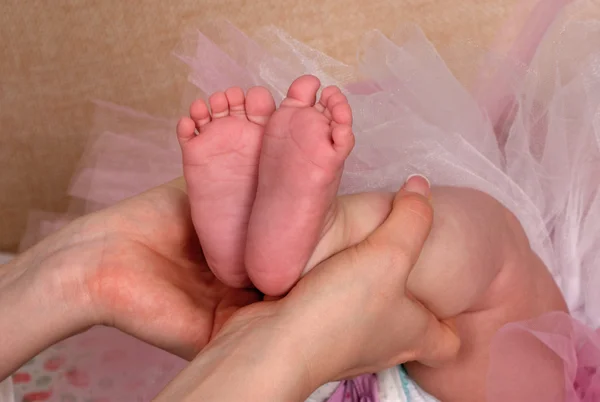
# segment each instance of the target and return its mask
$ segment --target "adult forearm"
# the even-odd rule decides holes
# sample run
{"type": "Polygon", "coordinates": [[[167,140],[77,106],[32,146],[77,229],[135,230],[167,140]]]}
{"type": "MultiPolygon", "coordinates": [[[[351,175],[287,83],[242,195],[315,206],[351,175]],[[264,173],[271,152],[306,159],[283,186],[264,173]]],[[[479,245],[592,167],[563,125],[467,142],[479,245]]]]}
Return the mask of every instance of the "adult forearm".
{"type": "Polygon", "coordinates": [[[60,289],[60,284],[53,280],[51,269],[45,270],[45,259],[38,248],[23,254],[7,264],[0,266],[0,379],[7,377],[42,350],[81,329],[85,320],[85,310],[82,304],[78,309],[71,301],[66,303],[64,289],[60,289]]]}
{"type": "Polygon", "coordinates": [[[294,342],[292,333],[278,333],[274,331],[250,328],[245,328],[236,332],[230,337],[221,337],[209,344],[154,401],[158,402],[176,401],[217,401],[221,402],[254,401],[283,401],[287,402],[304,401],[322,381],[309,377],[306,363],[294,342]]]}

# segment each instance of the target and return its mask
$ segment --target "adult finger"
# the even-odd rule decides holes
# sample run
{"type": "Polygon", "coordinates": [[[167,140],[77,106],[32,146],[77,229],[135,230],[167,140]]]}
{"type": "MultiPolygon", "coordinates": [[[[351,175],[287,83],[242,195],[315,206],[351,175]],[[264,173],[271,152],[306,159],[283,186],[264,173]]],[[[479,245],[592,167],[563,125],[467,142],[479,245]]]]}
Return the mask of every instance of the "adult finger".
{"type": "Polygon", "coordinates": [[[392,211],[386,220],[365,240],[363,250],[368,250],[368,254],[377,254],[379,262],[382,258],[390,260],[388,264],[379,265],[384,269],[393,269],[406,275],[417,261],[426,240],[430,232],[433,221],[433,210],[429,198],[429,183],[423,177],[411,177],[406,184],[397,194],[394,200],[392,211]]]}
{"type": "Polygon", "coordinates": [[[437,367],[456,357],[461,343],[453,320],[440,320],[416,300],[407,300],[397,309],[403,313],[391,316],[387,324],[387,332],[396,340],[403,340],[402,347],[399,354],[395,356],[395,363],[399,364],[417,360],[420,364],[431,367],[437,367]]]}

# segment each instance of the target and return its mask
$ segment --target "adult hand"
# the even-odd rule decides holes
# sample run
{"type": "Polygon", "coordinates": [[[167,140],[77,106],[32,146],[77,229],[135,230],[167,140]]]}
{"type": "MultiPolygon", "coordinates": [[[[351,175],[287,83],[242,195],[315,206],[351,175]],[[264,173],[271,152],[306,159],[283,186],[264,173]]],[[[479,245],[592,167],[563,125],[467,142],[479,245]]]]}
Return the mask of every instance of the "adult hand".
{"type": "Polygon", "coordinates": [[[188,199],[182,179],[140,195],[99,212],[82,217],[45,239],[0,270],[0,325],[12,329],[1,334],[3,361],[0,365],[0,376],[7,375],[34,355],[53,343],[98,324],[112,326],[143,340],[188,359],[193,359],[235,310],[262,298],[256,291],[227,288],[217,280],[206,265],[191,221],[188,199]]]}
{"type": "Polygon", "coordinates": [[[451,325],[439,321],[426,309],[406,292],[406,284],[412,268],[418,258],[432,223],[432,210],[427,198],[405,190],[399,192],[395,199],[393,211],[385,222],[363,242],[336,255],[322,263],[301,280],[285,297],[276,301],[256,303],[241,309],[233,316],[205,349],[160,396],[159,400],[249,400],[302,400],[323,383],[364,373],[375,372],[404,362],[416,360],[433,365],[455,356],[459,346],[459,340],[451,325]],[[231,387],[230,379],[235,379],[236,385],[231,387]]]}
{"type": "Polygon", "coordinates": [[[419,257],[430,231],[433,220],[433,210],[426,198],[402,189],[394,200],[393,210],[384,223],[364,241],[356,246],[334,256],[319,266],[314,275],[299,283],[286,299],[282,300],[281,316],[295,325],[302,334],[302,339],[311,341],[313,348],[311,353],[320,364],[313,364],[312,368],[332,366],[329,379],[341,379],[361,374],[379,371],[407,361],[418,361],[429,366],[437,366],[456,355],[460,342],[451,322],[441,322],[426,308],[407,292],[406,285],[410,274],[419,257]]]}

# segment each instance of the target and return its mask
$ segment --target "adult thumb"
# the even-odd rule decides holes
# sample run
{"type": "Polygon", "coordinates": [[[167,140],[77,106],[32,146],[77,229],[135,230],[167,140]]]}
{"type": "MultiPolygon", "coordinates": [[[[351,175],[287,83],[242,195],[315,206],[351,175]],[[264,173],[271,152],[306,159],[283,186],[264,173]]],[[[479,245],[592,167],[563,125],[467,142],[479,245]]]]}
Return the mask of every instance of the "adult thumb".
{"type": "Polygon", "coordinates": [[[391,213],[387,218],[367,239],[368,244],[381,252],[391,253],[395,259],[401,258],[405,261],[397,261],[410,269],[417,261],[432,227],[434,213],[429,198],[430,190],[428,180],[418,175],[409,178],[404,186],[395,196],[391,213]]]}

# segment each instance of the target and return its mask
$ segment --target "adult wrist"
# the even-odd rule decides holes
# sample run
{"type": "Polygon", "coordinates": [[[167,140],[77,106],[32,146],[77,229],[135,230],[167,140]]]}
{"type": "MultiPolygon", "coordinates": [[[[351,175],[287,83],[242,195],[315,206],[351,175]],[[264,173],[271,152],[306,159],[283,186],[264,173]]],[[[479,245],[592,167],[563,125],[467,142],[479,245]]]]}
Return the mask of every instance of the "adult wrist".
{"type": "Polygon", "coordinates": [[[0,267],[0,326],[3,330],[0,336],[0,378],[6,377],[36,355],[53,344],[91,326],[91,322],[84,298],[74,290],[68,283],[71,279],[63,266],[55,265],[61,259],[59,255],[48,253],[52,246],[48,243],[35,246],[8,263],[0,267]]]}
{"type": "Polygon", "coordinates": [[[336,380],[338,362],[332,362],[330,357],[338,352],[333,350],[324,353],[323,342],[327,335],[322,333],[319,325],[311,325],[311,328],[305,328],[308,323],[302,315],[289,315],[280,310],[280,314],[269,317],[268,322],[259,327],[263,331],[264,335],[259,331],[249,332],[252,336],[240,343],[249,351],[260,351],[262,355],[259,362],[247,361],[255,364],[257,369],[253,371],[257,381],[268,381],[276,387],[271,394],[266,394],[264,399],[257,398],[253,400],[269,400],[304,401],[319,387],[329,382],[336,380]],[[263,373],[272,373],[267,377],[263,373]]]}
{"type": "Polygon", "coordinates": [[[235,323],[210,343],[155,400],[156,402],[176,400],[187,401],[207,401],[218,400],[223,402],[244,400],[250,402],[257,401],[304,401],[322,383],[310,376],[302,351],[297,347],[301,341],[290,328],[280,327],[275,317],[261,318],[240,325],[235,323]],[[256,321],[260,321],[258,325],[254,325],[256,321]]]}

